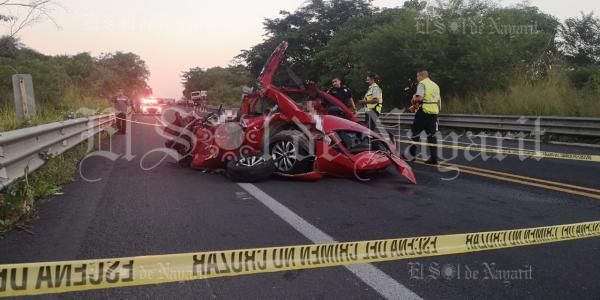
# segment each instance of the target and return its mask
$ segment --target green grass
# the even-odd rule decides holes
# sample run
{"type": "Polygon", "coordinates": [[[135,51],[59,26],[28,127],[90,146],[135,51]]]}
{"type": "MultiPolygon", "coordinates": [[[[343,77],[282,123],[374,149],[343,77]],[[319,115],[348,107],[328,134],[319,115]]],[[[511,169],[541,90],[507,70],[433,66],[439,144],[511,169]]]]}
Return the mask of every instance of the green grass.
{"type": "Polygon", "coordinates": [[[37,112],[36,116],[22,124],[18,121],[15,110],[14,104],[10,105],[8,104],[0,105],[0,131],[7,131],[49,123],[64,120],[70,118],[87,116],[102,112],[106,109],[111,107],[110,102],[105,99],[82,97],[77,96],[69,92],[61,103],[51,104],[39,103],[35,106],[37,112]]]}
{"type": "Polygon", "coordinates": [[[487,93],[477,94],[462,98],[450,98],[444,101],[444,113],[492,114],[520,115],[551,116],[594,117],[600,117],[600,91],[579,90],[570,85],[566,74],[557,72],[549,75],[546,79],[533,83],[526,80],[519,81],[514,84],[506,91],[491,91],[487,93]]]}

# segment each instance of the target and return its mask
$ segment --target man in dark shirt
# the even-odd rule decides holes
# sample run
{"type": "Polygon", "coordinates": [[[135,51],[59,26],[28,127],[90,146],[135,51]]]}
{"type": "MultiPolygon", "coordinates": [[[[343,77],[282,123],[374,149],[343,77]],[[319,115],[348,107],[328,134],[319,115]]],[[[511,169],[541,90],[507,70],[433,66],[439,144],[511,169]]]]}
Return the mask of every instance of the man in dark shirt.
{"type": "Polygon", "coordinates": [[[337,98],[350,108],[354,112],[356,112],[356,106],[353,98],[352,91],[347,86],[343,85],[340,79],[336,77],[332,79],[332,89],[331,87],[327,93],[337,98]]]}

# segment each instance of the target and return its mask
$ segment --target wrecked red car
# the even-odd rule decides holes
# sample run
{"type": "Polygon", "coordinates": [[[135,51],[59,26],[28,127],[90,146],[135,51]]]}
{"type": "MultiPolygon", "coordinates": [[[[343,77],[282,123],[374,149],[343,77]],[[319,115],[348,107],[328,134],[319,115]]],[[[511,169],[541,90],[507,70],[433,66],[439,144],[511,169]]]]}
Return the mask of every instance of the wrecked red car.
{"type": "Polygon", "coordinates": [[[299,82],[296,75],[285,65],[285,53],[289,44],[283,42],[275,50],[266,63],[253,90],[244,94],[237,119],[229,122],[218,122],[221,110],[203,116],[193,113],[185,117],[177,113],[175,122],[164,130],[172,137],[166,144],[180,154],[180,163],[197,169],[225,169],[228,177],[235,181],[250,182],[265,180],[273,174],[301,180],[318,180],[325,176],[365,178],[369,173],[381,171],[393,166],[412,183],[417,182],[410,166],[396,155],[396,145],[393,135],[383,136],[356,122],[356,116],[340,100],[318,89],[314,84],[299,82]],[[293,87],[278,87],[272,84],[276,72],[282,65],[297,84],[293,87]]]}

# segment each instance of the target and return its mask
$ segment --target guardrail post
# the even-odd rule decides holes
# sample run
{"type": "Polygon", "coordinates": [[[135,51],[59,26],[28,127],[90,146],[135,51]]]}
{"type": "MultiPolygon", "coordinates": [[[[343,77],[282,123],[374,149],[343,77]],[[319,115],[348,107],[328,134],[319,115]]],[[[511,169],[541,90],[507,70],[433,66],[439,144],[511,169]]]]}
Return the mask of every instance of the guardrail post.
{"type": "Polygon", "coordinates": [[[29,74],[16,74],[12,76],[13,85],[13,89],[15,101],[17,117],[20,122],[26,121],[32,117],[36,115],[35,98],[32,76],[29,74]]]}

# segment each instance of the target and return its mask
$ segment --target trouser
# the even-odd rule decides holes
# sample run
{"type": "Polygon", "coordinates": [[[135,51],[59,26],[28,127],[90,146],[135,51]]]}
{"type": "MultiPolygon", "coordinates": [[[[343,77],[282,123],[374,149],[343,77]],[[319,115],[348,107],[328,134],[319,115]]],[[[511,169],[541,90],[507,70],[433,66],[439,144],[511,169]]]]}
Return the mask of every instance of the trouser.
{"type": "Polygon", "coordinates": [[[117,124],[117,128],[119,132],[119,133],[124,134],[126,133],[126,129],[127,121],[126,123],[127,115],[124,113],[118,113],[116,122],[117,124]]]}
{"type": "MultiPolygon", "coordinates": [[[[422,109],[420,109],[416,112],[412,128],[412,140],[415,142],[420,142],[420,135],[424,130],[427,135],[427,143],[437,145],[437,139],[436,134],[438,130],[437,115],[424,113],[422,109]]],[[[427,146],[431,161],[437,161],[438,157],[438,148],[434,146],[435,147],[427,146]]],[[[416,157],[416,145],[412,144],[409,149],[409,152],[412,158],[416,157]]]]}
{"type": "Polygon", "coordinates": [[[380,114],[378,111],[374,110],[368,110],[366,113],[366,123],[368,128],[373,131],[376,131],[378,118],[380,114]]]}

